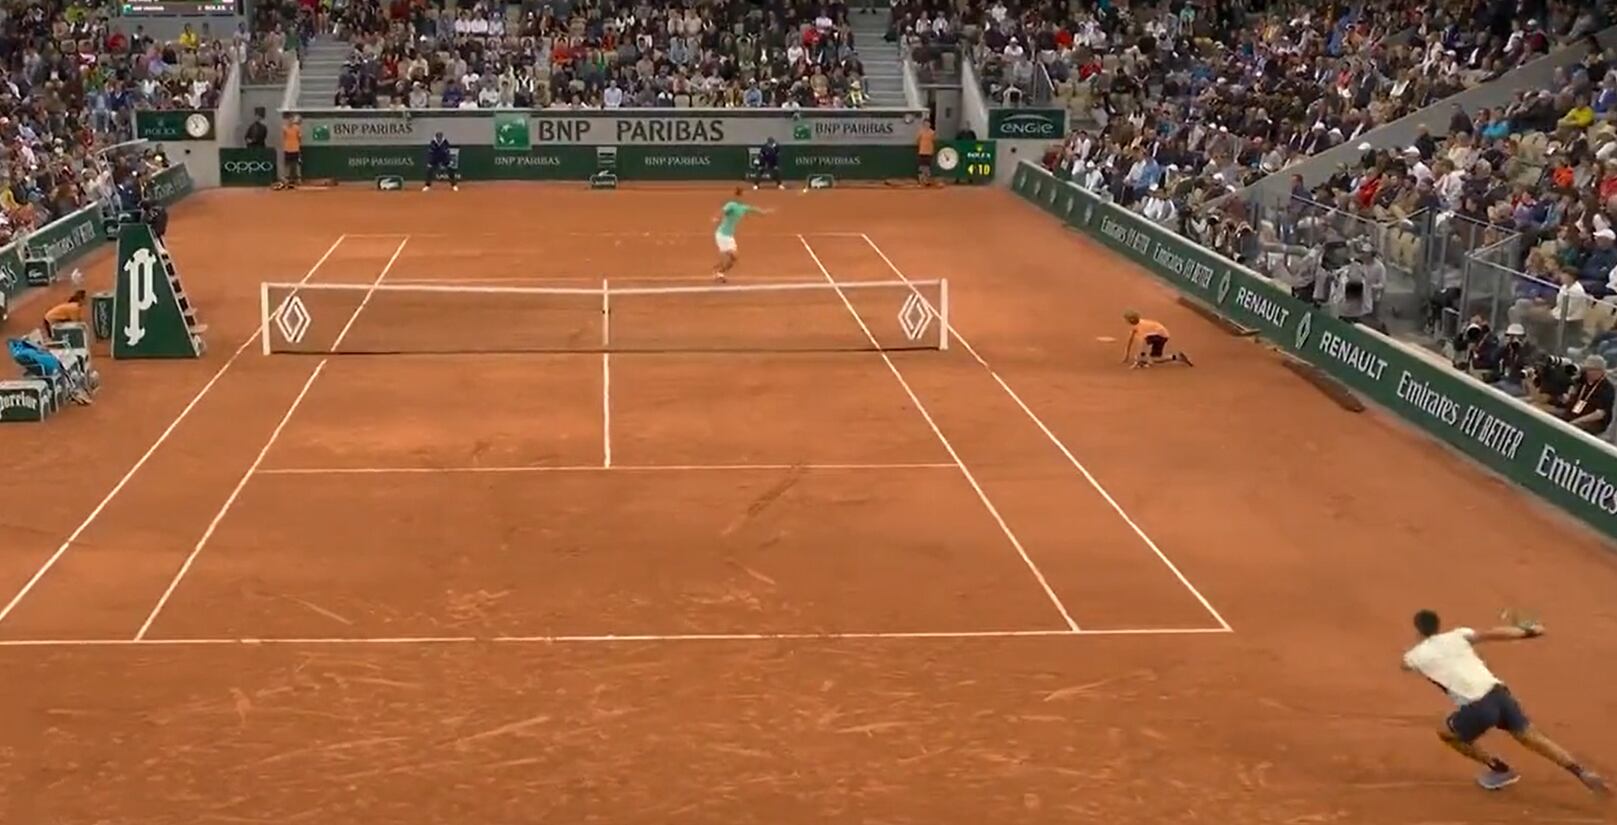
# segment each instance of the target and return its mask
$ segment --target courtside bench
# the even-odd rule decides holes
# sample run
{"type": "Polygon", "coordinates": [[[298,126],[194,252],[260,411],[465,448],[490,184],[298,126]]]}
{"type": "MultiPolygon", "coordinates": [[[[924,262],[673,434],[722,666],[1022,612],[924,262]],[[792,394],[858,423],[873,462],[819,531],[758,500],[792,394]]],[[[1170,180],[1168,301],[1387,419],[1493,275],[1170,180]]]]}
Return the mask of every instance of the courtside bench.
{"type": "MultiPolygon", "coordinates": [[[[71,403],[73,389],[65,374],[52,377],[23,376],[8,380],[0,380],[0,423],[44,421],[71,403]]],[[[81,364],[87,375],[93,375],[89,345],[89,332],[82,323],[61,323],[54,326],[55,340],[46,347],[67,367],[75,367],[81,364]]],[[[98,382],[91,378],[86,389],[93,394],[98,382]]]]}

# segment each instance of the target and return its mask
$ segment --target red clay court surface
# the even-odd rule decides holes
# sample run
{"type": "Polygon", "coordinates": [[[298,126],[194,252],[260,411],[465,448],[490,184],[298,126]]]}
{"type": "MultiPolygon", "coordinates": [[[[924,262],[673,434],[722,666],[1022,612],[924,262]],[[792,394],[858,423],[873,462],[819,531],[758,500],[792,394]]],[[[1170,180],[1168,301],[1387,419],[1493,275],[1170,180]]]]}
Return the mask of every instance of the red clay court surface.
{"type": "MultiPolygon", "coordinates": [[[[343,356],[260,355],[259,282],[528,284],[702,282],[720,189],[585,191],[490,184],[455,193],[207,192],[175,209],[169,246],[210,327],[211,353],[197,362],[101,362],[107,384],[96,407],[3,431],[0,653],[0,821],[11,823],[1287,823],[1578,823],[1611,821],[1611,809],[1553,768],[1500,741],[1527,781],[1489,796],[1431,733],[1446,709],[1442,695],[1397,668],[1418,606],[1480,624],[1513,604],[1543,608],[1551,636],[1488,654],[1544,728],[1594,765],[1616,770],[1617,570],[1605,544],[1381,415],[1346,415],[1253,343],[1228,337],[1183,309],[1153,280],[998,190],[847,190],[759,195],[777,214],[746,221],[738,282],[950,279],[957,343],[949,351],[343,356]],[[1130,306],[1167,323],[1199,367],[1123,370],[1119,313],[1130,306]]],[[[855,317],[835,303],[815,320],[859,340],[855,317]]],[[[774,330],[763,314],[740,314],[723,326],[740,337],[774,330]]],[[[485,317],[507,322],[512,301],[490,299],[485,317]]],[[[361,313],[354,335],[388,331],[361,313]]],[[[477,330],[464,308],[445,322],[477,330]]]]}

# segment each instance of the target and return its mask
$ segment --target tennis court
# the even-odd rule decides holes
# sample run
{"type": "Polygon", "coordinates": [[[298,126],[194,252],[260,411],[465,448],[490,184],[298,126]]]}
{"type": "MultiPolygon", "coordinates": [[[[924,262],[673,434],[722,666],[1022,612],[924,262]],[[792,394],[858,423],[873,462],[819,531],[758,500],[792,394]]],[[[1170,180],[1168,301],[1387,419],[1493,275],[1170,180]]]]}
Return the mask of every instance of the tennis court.
{"type": "Polygon", "coordinates": [[[1602,543],[1382,416],[1346,416],[1251,343],[1222,336],[1138,272],[996,191],[761,193],[774,215],[747,219],[734,289],[710,290],[710,217],[724,190],[581,191],[491,184],[456,193],[208,192],[176,209],[168,244],[210,327],[211,355],[195,363],[108,363],[103,400],[85,414],[7,433],[6,500],[52,490],[19,514],[0,562],[0,663],[20,675],[0,716],[7,821],[177,821],[1048,822],[1421,822],[1608,821],[1575,783],[1535,764],[1510,796],[1482,797],[1434,742],[1440,699],[1396,670],[1416,606],[1482,622],[1512,603],[1543,606],[1552,638],[1491,656],[1549,731],[1600,766],[1617,759],[1597,734],[1617,709],[1599,690],[1612,652],[1617,571],[1602,543]],[[1119,314],[1128,307],[1162,320],[1199,360],[1196,369],[1123,370],[1119,314]]]}

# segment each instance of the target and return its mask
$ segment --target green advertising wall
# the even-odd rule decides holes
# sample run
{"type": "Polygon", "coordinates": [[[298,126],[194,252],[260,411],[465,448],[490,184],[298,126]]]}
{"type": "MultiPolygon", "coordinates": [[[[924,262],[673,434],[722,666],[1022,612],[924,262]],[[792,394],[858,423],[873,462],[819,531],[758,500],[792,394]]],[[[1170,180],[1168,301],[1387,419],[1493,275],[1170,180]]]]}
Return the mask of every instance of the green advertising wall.
{"type": "MultiPolygon", "coordinates": [[[[102,246],[105,241],[101,204],[93,204],[51,223],[29,236],[26,240],[0,248],[0,294],[4,294],[6,307],[12,305],[16,296],[28,288],[24,276],[24,256],[49,258],[54,261],[59,272],[66,272],[81,258],[102,246]]],[[[148,195],[166,206],[172,205],[194,191],[194,185],[184,164],[177,164],[153,177],[148,186],[148,195]]]]}
{"type": "Polygon", "coordinates": [[[1013,175],[1013,191],[1074,228],[1136,262],[1183,293],[1211,307],[1226,318],[1303,359],[1396,414],[1611,537],[1617,537],[1617,450],[1378,333],[1345,323],[1292,298],[1289,292],[1250,270],[1073,185],[1058,180],[1038,166],[1023,161],[1013,175]]]}
{"type": "Polygon", "coordinates": [[[1012,108],[993,108],[989,110],[988,127],[988,138],[993,139],[1038,139],[1058,141],[1066,138],[1066,109],[1012,108]]]}
{"type": "Polygon", "coordinates": [[[100,204],[93,204],[43,227],[23,241],[0,248],[0,290],[5,296],[4,305],[9,307],[14,303],[15,297],[28,288],[24,275],[24,257],[47,258],[53,260],[58,270],[65,273],[75,263],[91,251],[100,247],[105,240],[100,204]]]}
{"type": "Polygon", "coordinates": [[[156,142],[170,141],[214,140],[215,135],[215,112],[211,110],[137,110],[135,114],[135,137],[156,142]]]}
{"type": "Polygon", "coordinates": [[[256,186],[269,186],[275,183],[278,177],[278,165],[275,151],[268,147],[253,147],[245,148],[223,147],[219,149],[220,184],[227,187],[256,186]]]}
{"type": "MultiPolygon", "coordinates": [[[[465,180],[586,180],[597,168],[596,146],[536,146],[520,151],[507,151],[484,145],[459,146],[459,172],[465,180]]],[[[749,167],[748,146],[699,145],[671,146],[630,145],[618,148],[618,175],[624,180],[743,180],[749,167]]],[[[784,178],[801,180],[812,174],[832,174],[840,179],[871,180],[914,177],[918,164],[914,147],[890,146],[844,147],[782,146],[781,165],[784,178]]],[[[426,174],[425,146],[379,146],[323,147],[306,145],[302,153],[304,176],[348,181],[369,180],[381,175],[399,175],[418,181],[426,174]]]]}
{"type": "Polygon", "coordinates": [[[772,137],[780,144],[783,176],[799,180],[814,174],[872,180],[915,176],[916,142],[922,112],[906,110],[870,110],[791,113],[778,110],[648,110],[612,112],[532,111],[435,111],[425,114],[393,111],[303,110],[303,164],[306,177],[367,181],[381,175],[398,175],[418,180],[425,174],[425,145],[440,131],[459,149],[459,172],[467,180],[586,180],[597,168],[597,149],[617,148],[617,174],[624,180],[742,180],[749,167],[749,151],[772,137]]]}

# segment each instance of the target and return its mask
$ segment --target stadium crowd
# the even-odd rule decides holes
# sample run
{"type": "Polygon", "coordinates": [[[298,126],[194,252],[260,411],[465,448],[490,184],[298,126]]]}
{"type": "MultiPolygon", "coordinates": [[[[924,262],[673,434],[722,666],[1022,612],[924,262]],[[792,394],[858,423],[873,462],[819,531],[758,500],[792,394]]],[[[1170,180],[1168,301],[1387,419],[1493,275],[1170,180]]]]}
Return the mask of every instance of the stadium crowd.
{"type": "Polygon", "coordinates": [[[0,0],[5,25],[0,41],[0,59],[6,68],[6,84],[0,88],[0,244],[8,243],[99,198],[112,198],[121,180],[146,166],[146,160],[104,150],[132,137],[132,113],[137,109],[210,108],[216,105],[231,59],[245,47],[245,36],[222,42],[207,29],[186,26],[174,42],[157,42],[136,25],[132,33],[112,21],[106,10],[52,0],[0,0]]]}
{"type": "Polygon", "coordinates": [[[980,63],[1000,69],[985,72],[984,82],[1002,99],[1017,99],[1028,78],[1048,73],[1056,105],[1066,107],[1078,129],[1050,163],[1107,190],[1126,204],[1144,200],[1153,185],[1183,191],[1172,198],[1178,211],[1196,211],[1202,203],[1329,148],[1355,142],[1372,129],[1493,78],[1554,48],[1586,37],[1608,18],[1602,11],[1536,2],[1486,4],[1481,14],[1469,2],[1413,3],[1401,0],[1245,9],[1239,4],[1135,6],[1131,12],[1116,6],[1059,22],[1028,12],[1000,15],[1001,0],[986,15],[991,22],[977,42],[980,63]]]}
{"type": "Polygon", "coordinates": [[[1598,434],[1608,429],[1612,416],[1579,417],[1564,409],[1565,389],[1617,362],[1617,59],[1589,35],[1617,19],[1611,4],[1507,4],[1509,15],[1476,14],[1472,3],[1440,3],[1435,10],[1389,0],[1241,13],[1235,5],[1105,8],[1080,19],[1050,20],[1047,7],[1012,12],[998,2],[978,21],[969,10],[958,23],[977,54],[990,94],[1013,102],[1029,89],[1028,79],[1048,71],[1057,105],[1066,105],[1077,128],[1045,162],[1075,182],[1268,274],[1345,319],[1386,329],[1388,273],[1424,273],[1413,295],[1418,332],[1445,339],[1458,366],[1598,434]],[[1582,60],[1557,73],[1549,88],[1523,90],[1507,106],[1473,111],[1439,105],[1412,145],[1377,148],[1360,140],[1370,129],[1426,107],[1561,46],[1583,50],[1582,60]],[[1264,211],[1229,193],[1318,152],[1344,144],[1357,145],[1359,157],[1315,188],[1296,180],[1287,200],[1264,211]],[[1466,263],[1484,249],[1487,264],[1466,263]]]}
{"type": "MultiPolygon", "coordinates": [[[[284,81],[291,67],[326,23],[328,12],[323,4],[288,0],[260,0],[252,6],[253,20],[244,63],[244,84],[272,84],[284,81]]],[[[240,32],[237,39],[244,37],[246,33],[240,32]]]]}
{"type": "Polygon", "coordinates": [[[681,107],[860,107],[866,102],[862,70],[844,8],[797,0],[765,6],[727,1],[669,6],[617,0],[573,4],[569,13],[483,2],[447,9],[432,5],[381,4],[378,0],[356,0],[332,10],[333,30],[353,46],[334,104],[341,107],[476,108],[512,107],[605,108],[648,106],[681,107]]]}

